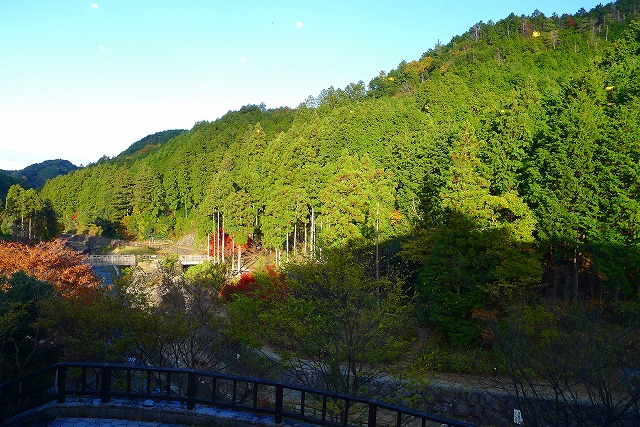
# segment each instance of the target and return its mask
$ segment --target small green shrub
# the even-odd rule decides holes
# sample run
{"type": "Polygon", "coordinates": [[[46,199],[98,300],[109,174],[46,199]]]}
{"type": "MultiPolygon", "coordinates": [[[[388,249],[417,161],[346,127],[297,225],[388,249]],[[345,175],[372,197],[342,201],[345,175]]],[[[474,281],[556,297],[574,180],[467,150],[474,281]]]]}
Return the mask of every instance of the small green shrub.
{"type": "Polygon", "coordinates": [[[494,352],[482,350],[471,350],[463,352],[451,348],[443,347],[436,347],[428,350],[417,358],[416,362],[412,366],[410,370],[414,376],[422,376],[429,372],[442,372],[463,373],[486,374],[493,374],[499,365],[496,358],[498,357],[494,352]]]}

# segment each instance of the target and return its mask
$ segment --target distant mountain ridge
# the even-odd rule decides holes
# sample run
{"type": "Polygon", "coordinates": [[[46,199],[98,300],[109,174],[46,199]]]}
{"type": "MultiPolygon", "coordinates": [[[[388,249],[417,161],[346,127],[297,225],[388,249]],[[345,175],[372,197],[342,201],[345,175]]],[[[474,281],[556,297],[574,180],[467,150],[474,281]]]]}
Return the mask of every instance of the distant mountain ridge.
{"type": "MultiPolygon", "coordinates": [[[[0,170],[0,200],[4,201],[7,194],[8,190],[12,185],[17,184],[24,188],[30,188],[39,189],[50,179],[54,178],[60,175],[65,175],[80,168],[67,160],[61,159],[55,159],[33,164],[21,170],[0,170]]],[[[152,148],[161,146],[173,138],[187,132],[187,130],[181,129],[172,129],[158,132],[148,135],[132,144],[125,150],[116,156],[115,159],[119,159],[128,160],[132,157],[137,157],[146,153],[152,148]]],[[[109,159],[106,155],[103,159],[99,159],[98,162],[109,159]]]]}
{"type": "Polygon", "coordinates": [[[15,179],[19,182],[14,182],[27,187],[36,188],[42,187],[49,179],[75,171],[78,167],[67,160],[59,159],[47,160],[43,162],[30,165],[21,170],[13,171],[0,171],[6,175],[15,179]]]}
{"type": "Polygon", "coordinates": [[[153,146],[160,146],[172,139],[188,131],[187,130],[181,129],[175,129],[171,130],[167,130],[150,134],[129,146],[126,150],[122,151],[116,158],[120,158],[137,154],[143,154],[149,150],[144,150],[153,146]]]}

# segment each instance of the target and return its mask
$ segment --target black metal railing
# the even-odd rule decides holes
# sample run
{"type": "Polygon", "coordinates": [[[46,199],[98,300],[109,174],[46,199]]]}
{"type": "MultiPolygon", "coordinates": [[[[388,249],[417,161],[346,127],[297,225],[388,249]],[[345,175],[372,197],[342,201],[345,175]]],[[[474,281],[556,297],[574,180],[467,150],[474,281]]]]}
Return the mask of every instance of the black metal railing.
{"type": "Polygon", "coordinates": [[[177,402],[185,405],[189,411],[199,405],[272,416],[277,425],[286,419],[333,427],[355,425],[366,426],[425,427],[430,426],[473,427],[470,423],[455,420],[371,399],[269,380],[196,370],[115,364],[73,363],[59,363],[28,376],[0,384],[0,425],[7,418],[49,402],[56,401],[62,403],[69,397],[93,397],[107,403],[116,398],[177,402]]]}

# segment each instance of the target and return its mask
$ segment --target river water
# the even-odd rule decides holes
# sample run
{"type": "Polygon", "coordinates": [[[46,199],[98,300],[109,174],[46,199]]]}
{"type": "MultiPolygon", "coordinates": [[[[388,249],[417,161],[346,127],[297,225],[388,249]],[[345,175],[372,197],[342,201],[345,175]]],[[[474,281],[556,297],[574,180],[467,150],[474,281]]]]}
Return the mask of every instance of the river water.
{"type": "Polygon", "coordinates": [[[94,266],[92,268],[96,275],[104,280],[104,285],[109,285],[113,283],[114,278],[118,276],[117,269],[112,266],[101,266],[103,267],[94,266]]]}

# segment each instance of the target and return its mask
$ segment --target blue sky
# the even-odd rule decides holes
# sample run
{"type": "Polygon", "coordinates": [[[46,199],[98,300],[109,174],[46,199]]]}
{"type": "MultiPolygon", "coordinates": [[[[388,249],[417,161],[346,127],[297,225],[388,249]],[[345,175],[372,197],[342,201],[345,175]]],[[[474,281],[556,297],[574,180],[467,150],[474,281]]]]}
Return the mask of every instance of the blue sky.
{"type": "Polygon", "coordinates": [[[16,170],[44,160],[62,158],[79,165],[97,161],[102,155],[114,156],[142,137],[161,130],[181,128],[190,129],[197,120],[213,120],[244,105],[264,102],[269,109],[281,106],[296,107],[310,95],[315,96],[328,86],[342,87],[362,79],[366,84],[382,70],[388,71],[402,62],[417,59],[439,41],[446,43],[478,22],[501,19],[512,13],[531,14],[536,8],[547,15],[576,12],[581,6],[588,10],[602,2],[594,0],[443,1],[413,0],[236,1],[200,0],[0,0],[0,169],[16,170]]]}

